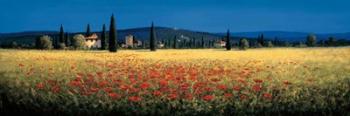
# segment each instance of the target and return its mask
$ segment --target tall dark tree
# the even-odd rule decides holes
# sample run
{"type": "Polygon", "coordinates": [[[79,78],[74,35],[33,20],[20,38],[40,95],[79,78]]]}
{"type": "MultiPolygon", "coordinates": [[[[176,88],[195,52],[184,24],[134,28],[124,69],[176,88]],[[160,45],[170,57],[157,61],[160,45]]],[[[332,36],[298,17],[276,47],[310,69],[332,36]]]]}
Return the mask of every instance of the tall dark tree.
{"type": "Polygon", "coordinates": [[[202,35],[201,44],[201,48],[205,48],[205,44],[204,37],[202,35]]]}
{"type": "Polygon", "coordinates": [[[60,28],[59,38],[59,42],[60,44],[65,43],[65,38],[63,26],[62,24],[60,28]]]}
{"type": "Polygon", "coordinates": [[[261,46],[262,48],[265,44],[264,38],[264,34],[261,34],[258,38],[258,44],[260,44],[259,48],[261,46]]]}
{"type": "Polygon", "coordinates": [[[105,50],[106,48],[106,28],[104,23],[103,26],[101,36],[101,50],[105,50]]]}
{"type": "Polygon", "coordinates": [[[112,52],[117,52],[117,31],[115,25],[116,25],[115,22],[114,15],[112,15],[111,18],[109,33],[109,51],[112,52]]]}
{"type": "Polygon", "coordinates": [[[90,23],[89,25],[88,23],[86,32],[85,36],[90,36],[91,34],[90,23]]]}
{"type": "Polygon", "coordinates": [[[173,48],[176,49],[177,47],[177,36],[175,35],[173,43],[173,48]]]}
{"type": "Polygon", "coordinates": [[[65,44],[67,47],[70,46],[71,42],[69,35],[69,33],[65,33],[65,44]]]}
{"type": "Polygon", "coordinates": [[[326,42],[327,46],[335,46],[336,40],[334,37],[329,37],[327,41],[326,42]]]}
{"type": "Polygon", "coordinates": [[[156,40],[157,42],[156,38],[156,34],[154,26],[154,25],[153,21],[150,29],[150,50],[152,51],[156,51],[156,40]]]}
{"type": "Polygon", "coordinates": [[[230,30],[227,30],[226,43],[225,47],[226,45],[226,50],[231,50],[231,46],[230,37],[230,30]]]}

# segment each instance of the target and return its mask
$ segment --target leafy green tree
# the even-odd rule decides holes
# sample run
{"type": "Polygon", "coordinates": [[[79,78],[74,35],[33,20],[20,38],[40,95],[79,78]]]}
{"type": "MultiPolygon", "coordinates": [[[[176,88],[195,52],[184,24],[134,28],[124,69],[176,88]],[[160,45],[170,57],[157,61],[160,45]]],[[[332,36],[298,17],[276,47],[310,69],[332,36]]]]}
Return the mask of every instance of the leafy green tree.
{"type": "Polygon", "coordinates": [[[227,30],[226,40],[226,44],[225,47],[226,45],[226,50],[231,50],[231,46],[230,37],[230,30],[227,30]]]}
{"type": "Polygon", "coordinates": [[[248,49],[249,47],[249,41],[246,39],[244,38],[240,40],[239,49],[244,50],[248,49]]]}
{"type": "Polygon", "coordinates": [[[74,36],[72,40],[72,44],[75,50],[76,49],[83,49],[85,46],[85,39],[84,35],[80,34],[78,34],[74,36]]]}
{"type": "Polygon", "coordinates": [[[116,26],[114,16],[112,13],[110,25],[109,36],[109,51],[112,52],[117,52],[117,32],[116,28],[115,24],[116,26]]]}
{"type": "Polygon", "coordinates": [[[274,44],[270,41],[268,41],[267,43],[267,47],[271,47],[269,48],[274,47],[274,44]]]}
{"type": "Polygon", "coordinates": [[[37,49],[52,49],[53,48],[52,41],[50,40],[52,40],[50,36],[44,35],[45,36],[38,37],[36,40],[36,45],[35,45],[37,49]]]}
{"type": "Polygon", "coordinates": [[[106,48],[106,28],[104,23],[103,26],[101,36],[101,50],[105,50],[106,48]]]}
{"type": "Polygon", "coordinates": [[[154,26],[154,25],[153,21],[150,29],[150,50],[152,51],[156,51],[156,40],[157,42],[156,38],[156,34],[154,26]]]}
{"type": "Polygon", "coordinates": [[[312,47],[316,46],[316,40],[317,42],[316,37],[314,34],[309,34],[307,37],[306,44],[308,47],[312,47]]]}
{"type": "Polygon", "coordinates": [[[326,43],[327,43],[327,46],[335,46],[336,42],[336,39],[333,37],[329,37],[326,43]]]}
{"type": "Polygon", "coordinates": [[[19,46],[17,42],[15,41],[11,42],[11,46],[10,44],[11,48],[19,48],[19,46]]]}

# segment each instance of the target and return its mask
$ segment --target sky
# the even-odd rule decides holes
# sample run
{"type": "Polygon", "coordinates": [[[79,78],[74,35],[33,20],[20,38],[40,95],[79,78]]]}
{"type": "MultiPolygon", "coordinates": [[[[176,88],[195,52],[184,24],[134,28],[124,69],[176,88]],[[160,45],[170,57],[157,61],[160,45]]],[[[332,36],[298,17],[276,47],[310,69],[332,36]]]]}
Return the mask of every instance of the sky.
{"type": "Polygon", "coordinates": [[[350,32],[350,0],[0,0],[0,33],[18,32],[27,31],[41,31],[45,30],[58,31],[61,23],[67,32],[81,32],[86,30],[87,23],[91,25],[93,31],[101,31],[103,23],[108,26],[111,14],[115,15],[118,30],[119,29],[125,29],[150,26],[152,21],[158,26],[187,29],[192,30],[210,32],[225,32],[228,28],[233,32],[268,31],[285,31],[302,32],[325,33],[335,33],[350,32]]]}

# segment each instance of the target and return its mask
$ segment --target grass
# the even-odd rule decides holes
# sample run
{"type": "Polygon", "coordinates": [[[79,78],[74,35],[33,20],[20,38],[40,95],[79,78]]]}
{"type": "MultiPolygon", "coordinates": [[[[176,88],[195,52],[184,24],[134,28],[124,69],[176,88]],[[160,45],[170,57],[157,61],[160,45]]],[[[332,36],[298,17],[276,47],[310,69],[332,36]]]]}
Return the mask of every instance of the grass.
{"type": "Polygon", "coordinates": [[[245,51],[232,50],[228,51],[215,49],[195,50],[159,50],[153,53],[146,50],[122,50],[117,53],[109,53],[105,51],[54,51],[18,50],[0,50],[0,62],[1,112],[16,112],[49,113],[55,115],[63,114],[76,115],[106,115],[111,114],[134,115],[248,115],[256,114],[263,115],[283,114],[298,115],[306,115],[310,113],[324,115],[349,114],[350,98],[350,48],[345,46],[340,48],[284,48],[252,49],[245,51]]]}

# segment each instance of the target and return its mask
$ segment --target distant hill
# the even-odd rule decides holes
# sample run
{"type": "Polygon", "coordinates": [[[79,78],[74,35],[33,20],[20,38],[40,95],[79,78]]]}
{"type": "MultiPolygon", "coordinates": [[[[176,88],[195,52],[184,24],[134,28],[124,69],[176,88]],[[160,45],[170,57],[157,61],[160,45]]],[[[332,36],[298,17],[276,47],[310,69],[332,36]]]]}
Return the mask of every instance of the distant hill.
{"type": "MultiPolygon", "coordinates": [[[[180,39],[189,39],[191,38],[200,39],[203,37],[206,39],[218,39],[222,37],[220,35],[204,32],[200,32],[182,29],[169,28],[165,27],[156,27],[157,37],[160,40],[167,40],[171,39],[171,40],[176,36],[180,39]]],[[[121,30],[118,31],[118,36],[119,40],[124,41],[124,37],[130,34],[135,36],[137,39],[142,40],[148,40],[149,38],[149,27],[144,27],[142,28],[137,28],[121,30]]]]}
{"type": "MultiPolygon", "coordinates": [[[[233,36],[247,37],[250,38],[257,38],[260,34],[264,34],[264,37],[268,39],[273,39],[276,37],[280,40],[293,42],[304,41],[305,41],[305,39],[309,33],[301,32],[296,32],[278,31],[261,31],[257,32],[244,32],[232,33],[233,36]]],[[[348,33],[338,33],[320,34],[314,34],[317,36],[317,40],[325,40],[329,38],[330,37],[334,37],[337,39],[343,39],[350,40],[350,32],[348,33]]],[[[222,33],[218,35],[225,35],[222,33]]]]}
{"type": "MultiPolygon", "coordinates": [[[[201,32],[193,31],[182,29],[178,29],[163,27],[156,27],[157,37],[160,40],[167,40],[171,39],[172,40],[175,36],[176,35],[178,39],[189,39],[191,38],[200,39],[203,37],[206,39],[218,39],[223,38],[219,35],[205,32],[201,32]]],[[[58,34],[58,32],[54,31],[34,31],[30,32],[27,32],[0,34],[0,43],[4,43],[8,44],[12,42],[12,41],[16,41],[18,43],[24,43],[29,44],[34,43],[35,38],[36,38],[42,35],[49,35],[54,38],[57,38],[58,34]]],[[[135,36],[138,40],[143,40],[147,41],[149,38],[149,27],[144,27],[142,28],[136,28],[128,29],[118,30],[118,41],[120,42],[124,42],[126,36],[130,34],[135,36]]],[[[76,33],[70,33],[70,37],[71,37],[76,34],[83,34],[86,32],[78,32],[76,33]]],[[[94,32],[99,34],[102,32],[94,32]]]]}
{"type": "MultiPolygon", "coordinates": [[[[157,37],[160,40],[172,40],[176,36],[180,39],[188,39],[192,38],[201,39],[203,36],[205,40],[221,39],[227,34],[223,33],[215,33],[201,32],[183,29],[170,28],[164,27],[156,27],[157,37]]],[[[305,41],[306,36],[310,33],[301,32],[297,32],[275,31],[261,31],[257,32],[239,32],[230,34],[236,43],[239,39],[244,37],[249,39],[253,39],[257,38],[260,34],[264,34],[265,39],[268,40],[268,39],[273,40],[276,36],[280,40],[292,42],[305,41]]],[[[18,43],[33,44],[36,38],[42,35],[49,35],[54,38],[58,38],[58,31],[29,31],[31,32],[8,33],[0,33],[0,44],[9,44],[14,41],[18,43]]],[[[143,40],[148,41],[149,37],[149,27],[141,27],[143,28],[138,28],[126,29],[118,30],[118,36],[119,42],[124,42],[124,37],[130,34],[135,36],[139,40],[143,40]]],[[[333,33],[329,34],[316,34],[318,40],[325,40],[329,37],[332,36],[338,39],[345,39],[350,40],[350,33],[333,33]]],[[[76,34],[83,34],[86,32],[80,32],[76,33],[70,33],[70,37],[76,34]]],[[[94,32],[99,34],[101,32],[94,32]]]]}

